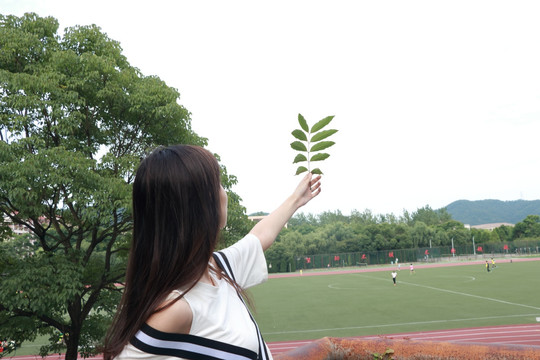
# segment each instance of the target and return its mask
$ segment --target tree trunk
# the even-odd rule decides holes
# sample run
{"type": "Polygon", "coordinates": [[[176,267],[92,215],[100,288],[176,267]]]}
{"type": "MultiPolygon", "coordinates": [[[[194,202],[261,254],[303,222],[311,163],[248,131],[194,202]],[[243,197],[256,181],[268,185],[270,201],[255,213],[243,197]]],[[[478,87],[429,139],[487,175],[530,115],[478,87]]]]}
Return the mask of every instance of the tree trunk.
{"type": "Polygon", "coordinates": [[[77,360],[78,356],[78,348],[82,326],[82,321],[80,321],[80,302],[74,301],[68,308],[71,320],[71,325],[64,335],[64,338],[66,342],[66,348],[65,360],[77,360]]]}
{"type": "Polygon", "coordinates": [[[72,330],[69,334],[65,334],[64,338],[66,339],[66,347],[67,347],[65,356],[65,360],[77,360],[78,356],[78,347],[80,335],[80,327],[75,328],[73,327],[70,329],[72,330]]]}

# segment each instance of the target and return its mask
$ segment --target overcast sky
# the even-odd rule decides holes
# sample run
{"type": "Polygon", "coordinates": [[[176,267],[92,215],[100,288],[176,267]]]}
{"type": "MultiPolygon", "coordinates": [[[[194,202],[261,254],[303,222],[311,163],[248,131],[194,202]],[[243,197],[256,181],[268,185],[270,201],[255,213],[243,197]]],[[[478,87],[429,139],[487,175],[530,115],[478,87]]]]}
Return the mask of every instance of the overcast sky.
{"type": "Polygon", "coordinates": [[[253,1],[152,1],[0,0],[0,13],[19,15],[29,11],[59,19],[61,34],[67,26],[96,24],[112,39],[119,41],[130,64],[140,69],[144,75],[156,75],[181,93],[180,103],[192,113],[192,126],[199,135],[209,139],[209,150],[219,154],[229,173],[238,177],[238,184],[233,190],[241,196],[248,213],[273,210],[294,189],[300,177],[294,175],[291,131],[298,127],[297,116],[303,114],[310,125],[329,115],[336,115],[330,126],[340,131],[331,138],[337,144],[327,150],[332,156],[319,164],[324,173],[322,194],[301,211],[311,214],[339,210],[346,214],[367,209],[376,214],[411,212],[428,205],[437,210],[458,199],[540,200],[540,1],[341,1],[291,0],[253,1]]]}

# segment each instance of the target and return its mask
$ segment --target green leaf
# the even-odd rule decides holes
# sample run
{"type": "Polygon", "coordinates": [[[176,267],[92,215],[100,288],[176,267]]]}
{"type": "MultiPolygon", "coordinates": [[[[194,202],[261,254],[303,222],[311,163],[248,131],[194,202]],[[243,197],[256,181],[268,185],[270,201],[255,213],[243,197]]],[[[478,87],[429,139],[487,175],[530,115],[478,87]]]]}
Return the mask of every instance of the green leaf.
{"type": "Polygon", "coordinates": [[[321,161],[327,159],[330,155],[326,153],[318,153],[311,157],[310,161],[321,161]]]}
{"type": "Polygon", "coordinates": [[[298,175],[304,172],[307,172],[308,170],[307,168],[303,166],[299,166],[297,169],[296,174],[294,175],[298,175]]]}
{"type": "MultiPolygon", "coordinates": [[[[323,141],[314,145],[310,150],[312,152],[323,150],[335,144],[335,142],[331,141],[323,141]]],[[[292,147],[292,144],[291,145],[292,147]]]]}
{"type": "Polygon", "coordinates": [[[316,168],[310,171],[312,172],[310,173],[315,174],[321,175],[324,173],[318,168],[316,168]]]}
{"type": "Polygon", "coordinates": [[[309,128],[307,123],[304,117],[300,114],[298,114],[298,121],[301,127],[305,132],[309,132],[309,128]]]}
{"type": "Polygon", "coordinates": [[[316,134],[311,138],[311,142],[317,142],[326,138],[332,135],[338,131],[338,130],[333,129],[331,130],[325,130],[320,132],[316,134]]]}
{"type": "Polygon", "coordinates": [[[289,145],[295,150],[300,151],[307,151],[307,148],[305,144],[299,141],[294,141],[294,142],[289,145]]]}
{"type": "Polygon", "coordinates": [[[296,139],[304,141],[307,141],[307,136],[305,132],[299,129],[297,129],[293,131],[292,134],[296,139]]]}
{"type": "Polygon", "coordinates": [[[334,116],[330,116],[326,117],[315,124],[313,126],[311,129],[311,133],[314,133],[318,131],[330,123],[334,116]]]}
{"type": "MultiPolygon", "coordinates": [[[[302,115],[299,112],[298,119],[301,129],[296,129],[292,131],[292,134],[297,141],[290,144],[293,149],[301,153],[296,155],[292,164],[306,162],[306,167],[302,166],[298,167],[296,175],[300,174],[307,171],[311,168],[310,163],[316,161],[322,161],[326,159],[330,156],[328,153],[316,153],[334,145],[336,143],[332,141],[321,141],[326,139],[337,132],[338,130],[332,129],[320,131],[331,122],[334,116],[328,116],[319,121],[309,130],[310,126],[302,115]],[[307,148],[311,146],[311,150],[307,148]]],[[[321,170],[317,168],[311,172],[315,174],[322,174],[321,170]]]]}
{"type": "Polygon", "coordinates": [[[307,157],[306,156],[302,154],[298,154],[295,158],[293,162],[293,164],[296,163],[304,161],[307,161],[307,157]]]}

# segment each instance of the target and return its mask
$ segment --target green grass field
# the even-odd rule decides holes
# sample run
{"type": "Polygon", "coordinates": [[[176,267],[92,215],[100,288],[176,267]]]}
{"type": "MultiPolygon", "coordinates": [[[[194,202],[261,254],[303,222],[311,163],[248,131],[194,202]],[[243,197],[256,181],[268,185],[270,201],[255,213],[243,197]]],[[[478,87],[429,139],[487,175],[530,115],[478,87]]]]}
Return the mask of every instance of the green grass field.
{"type": "Polygon", "coordinates": [[[540,316],[540,261],[498,264],[496,269],[488,274],[483,265],[471,265],[417,269],[415,274],[411,275],[407,266],[397,276],[397,286],[393,286],[391,271],[369,272],[349,274],[268,279],[266,283],[251,289],[256,310],[254,314],[267,342],[294,340],[317,339],[327,336],[340,337],[371,335],[456,328],[532,323],[540,316]]]}

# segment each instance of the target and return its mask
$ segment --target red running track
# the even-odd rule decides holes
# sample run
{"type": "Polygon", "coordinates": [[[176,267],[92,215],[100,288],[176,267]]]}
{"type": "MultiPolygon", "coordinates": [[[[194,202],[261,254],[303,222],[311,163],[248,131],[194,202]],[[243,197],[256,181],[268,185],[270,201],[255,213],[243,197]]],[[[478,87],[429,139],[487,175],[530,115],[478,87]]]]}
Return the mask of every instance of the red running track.
{"type": "MultiPolygon", "coordinates": [[[[393,339],[423,340],[428,341],[463,343],[485,344],[498,345],[516,345],[538,347],[540,352],[540,324],[525,324],[523,325],[510,325],[490,327],[483,327],[445,330],[391,334],[375,336],[367,336],[355,337],[355,339],[362,339],[371,340],[380,338],[393,339]]],[[[294,341],[267,343],[273,355],[288,351],[307,344],[314,340],[304,340],[302,341],[294,341]]]]}
{"type": "MultiPolygon", "coordinates": [[[[380,338],[417,340],[463,343],[502,345],[517,345],[534,347],[540,349],[540,324],[525,324],[521,325],[511,325],[444,330],[420,332],[414,332],[382,335],[376,336],[367,336],[355,337],[355,339],[362,339],[371,340],[380,338]]],[[[297,341],[273,342],[267,344],[272,354],[276,354],[283,353],[310,343],[314,340],[301,340],[297,341]]],[[[43,358],[35,355],[33,356],[21,356],[7,357],[4,359],[29,360],[59,360],[63,359],[63,355],[53,355],[43,358]]],[[[86,358],[89,360],[103,360],[101,356],[86,358]]]]}
{"type": "MultiPolygon", "coordinates": [[[[301,274],[299,271],[288,273],[275,273],[269,274],[268,278],[281,278],[288,277],[333,275],[357,273],[370,272],[388,271],[396,268],[396,265],[391,265],[389,264],[385,266],[376,265],[359,268],[350,268],[342,270],[339,268],[331,268],[327,270],[323,269],[319,270],[307,270],[301,274]]],[[[447,262],[425,263],[413,263],[415,270],[426,268],[462,266],[479,265],[484,265],[487,258],[483,258],[480,260],[447,262]]],[[[540,261],[540,257],[533,257],[531,258],[496,258],[497,264],[516,262],[521,262],[540,261]]],[[[402,270],[408,270],[407,262],[405,263],[402,270]]]]}

